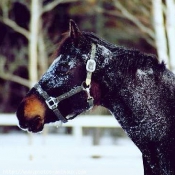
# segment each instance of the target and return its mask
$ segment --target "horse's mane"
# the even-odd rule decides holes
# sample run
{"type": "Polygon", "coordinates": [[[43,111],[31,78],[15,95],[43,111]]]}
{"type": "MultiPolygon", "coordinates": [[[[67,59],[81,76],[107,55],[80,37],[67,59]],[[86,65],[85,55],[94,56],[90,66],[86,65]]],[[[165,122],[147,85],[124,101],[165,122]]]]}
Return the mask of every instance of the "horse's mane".
{"type": "MultiPolygon", "coordinates": [[[[113,53],[113,57],[114,65],[124,73],[129,72],[135,75],[136,72],[138,68],[142,69],[151,68],[157,72],[162,72],[165,70],[165,66],[164,62],[160,63],[159,62],[156,56],[151,54],[146,54],[135,49],[130,49],[112,44],[109,42],[99,37],[95,34],[91,32],[84,32],[83,30],[82,34],[85,38],[85,39],[93,42],[93,43],[101,45],[105,47],[110,50],[113,53]],[[118,62],[114,59],[118,59],[119,60],[118,62]]],[[[56,55],[58,55],[62,45],[64,45],[64,43],[69,37],[69,33],[67,32],[63,34],[59,43],[58,44],[58,48],[54,54],[53,54],[56,59],[56,55]]]]}
{"type": "Polygon", "coordinates": [[[117,58],[120,60],[117,62],[115,62],[115,67],[116,65],[119,69],[122,68],[126,70],[124,71],[128,71],[134,75],[138,68],[144,68],[142,69],[150,68],[154,68],[152,69],[157,71],[155,72],[162,72],[165,70],[165,66],[164,62],[160,63],[155,55],[143,53],[138,50],[134,49],[130,49],[112,44],[105,40],[99,37],[93,33],[89,32],[83,32],[83,35],[88,39],[89,39],[96,44],[98,44],[102,45],[108,49],[113,53],[114,59],[117,58]]]}
{"type": "Polygon", "coordinates": [[[85,38],[89,39],[95,43],[95,44],[99,44],[102,45],[107,48],[111,51],[113,51],[113,48],[115,50],[116,49],[116,45],[112,44],[105,40],[99,37],[93,33],[91,32],[82,32],[82,33],[85,37],[85,38]]]}

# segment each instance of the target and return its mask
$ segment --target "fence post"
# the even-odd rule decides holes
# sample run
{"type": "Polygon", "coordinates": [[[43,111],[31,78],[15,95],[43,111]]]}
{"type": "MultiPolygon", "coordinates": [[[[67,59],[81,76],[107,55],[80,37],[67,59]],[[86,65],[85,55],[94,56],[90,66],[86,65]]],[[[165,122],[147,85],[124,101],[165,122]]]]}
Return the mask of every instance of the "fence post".
{"type": "Polygon", "coordinates": [[[76,125],[72,127],[73,131],[73,135],[75,139],[75,143],[76,145],[80,145],[82,141],[83,135],[83,131],[81,126],[80,125],[76,125]]]}

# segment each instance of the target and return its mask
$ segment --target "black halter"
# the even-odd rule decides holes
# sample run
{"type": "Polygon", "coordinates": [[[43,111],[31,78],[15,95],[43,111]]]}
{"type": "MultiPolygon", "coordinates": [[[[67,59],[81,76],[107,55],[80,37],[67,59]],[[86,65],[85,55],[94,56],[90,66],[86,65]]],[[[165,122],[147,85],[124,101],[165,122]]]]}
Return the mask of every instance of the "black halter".
{"type": "Polygon", "coordinates": [[[89,106],[89,109],[93,107],[94,105],[93,100],[94,102],[94,98],[90,95],[91,82],[92,72],[94,72],[96,68],[96,62],[94,61],[96,50],[96,45],[94,44],[92,44],[91,54],[90,58],[87,62],[86,66],[87,74],[86,81],[81,84],[83,85],[79,86],[78,86],[63,94],[57,97],[55,97],[49,96],[47,92],[43,90],[41,86],[37,83],[34,87],[38,92],[44,99],[46,104],[47,104],[48,108],[52,110],[59,120],[65,123],[69,120],[63,116],[60,112],[58,108],[58,105],[61,101],[66,99],[82,91],[85,91],[87,94],[87,102],[89,106]]]}

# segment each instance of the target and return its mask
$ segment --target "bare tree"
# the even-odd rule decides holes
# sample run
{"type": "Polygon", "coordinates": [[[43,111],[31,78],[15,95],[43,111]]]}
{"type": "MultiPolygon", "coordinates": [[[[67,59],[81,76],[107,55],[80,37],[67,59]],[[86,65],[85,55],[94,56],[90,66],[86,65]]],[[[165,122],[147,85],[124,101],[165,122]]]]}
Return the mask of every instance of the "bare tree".
{"type": "Polygon", "coordinates": [[[146,40],[152,45],[153,45],[151,40],[149,39],[154,39],[155,37],[154,31],[150,28],[149,28],[140,21],[138,17],[137,19],[137,16],[133,14],[125,7],[120,3],[120,1],[113,0],[114,4],[115,7],[119,10],[120,10],[122,16],[127,19],[134,23],[141,31],[147,35],[147,36],[146,40]]]}
{"type": "Polygon", "coordinates": [[[28,62],[29,80],[13,75],[13,73],[12,72],[0,73],[0,78],[16,82],[26,86],[30,88],[31,87],[37,82],[39,74],[38,69],[38,64],[42,68],[42,72],[44,72],[47,66],[46,56],[47,54],[45,47],[44,37],[42,29],[42,15],[47,12],[50,11],[57,6],[62,3],[69,3],[79,1],[77,0],[56,0],[52,1],[46,5],[43,6],[43,0],[31,0],[29,5],[29,1],[18,1],[26,5],[30,12],[29,31],[24,28],[18,25],[14,20],[10,19],[9,14],[9,7],[14,3],[8,0],[1,0],[0,5],[0,6],[2,10],[2,16],[0,16],[0,21],[25,37],[28,41],[28,62]],[[41,58],[42,56],[42,60],[41,62],[41,58]]]}
{"type": "Polygon", "coordinates": [[[164,24],[164,20],[163,5],[162,0],[152,0],[153,10],[153,24],[155,32],[155,41],[157,49],[158,56],[160,60],[164,60],[168,67],[170,66],[169,63],[168,51],[167,47],[166,32],[164,24]]]}
{"type": "Polygon", "coordinates": [[[37,64],[38,56],[38,39],[40,19],[41,1],[35,0],[31,0],[31,4],[30,11],[31,15],[30,19],[29,32],[30,30],[29,41],[29,75],[30,85],[31,87],[37,82],[38,78],[37,64]]]}
{"type": "Polygon", "coordinates": [[[141,0],[143,1],[136,0],[128,1],[116,0],[112,0],[112,4],[115,9],[117,10],[111,10],[113,11],[106,10],[104,6],[102,7],[104,8],[97,6],[94,10],[99,13],[103,13],[117,18],[121,18],[126,19],[131,22],[141,31],[142,35],[147,42],[157,50],[158,57],[161,61],[162,59],[172,71],[175,72],[175,43],[174,45],[175,37],[175,1],[173,0],[151,0],[147,1],[141,0]],[[140,8],[140,15],[137,14],[137,10],[138,12],[140,8]],[[152,10],[152,13],[149,12],[152,10]],[[146,23],[144,22],[147,21],[146,23]]]}
{"type": "MultiPolygon", "coordinates": [[[[134,26],[140,31],[141,37],[145,39],[152,47],[155,47],[154,38],[155,40],[155,34],[151,24],[147,25],[143,22],[148,21],[146,22],[147,24],[151,21],[150,18],[151,18],[150,11],[151,7],[150,4],[149,3],[145,3],[150,5],[148,5],[146,6],[143,2],[145,1],[140,1],[136,0],[128,1],[114,0],[110,0],[113,2],[109,5],[113,5],[113,9],[115,10],[106,10],[104,6],[102,7],[97,6],[93,9],[97,12],[100,13],[114,17],[116,17],[116,20],[123,19],[127,20],[126,21],[126,23],[127,25],[129,20],[134,26]],[[139,17],[142,15],[142,18],[139,17]],[[140,11],[138,10],[141,9],[140,11]],[[138,11],[137,13],[135,12],[138,11]],[[132,3],[132,7],[131,5],[132,3]]],[[[126,28],[126,25],[123,26],[126,28]]]]}
{"type": "Polygon", "coordinates": [[[169,52],[170,67],[173,72],[175,72],[175,42],[174,44],[175,40],[175,1],[173,0],[167,0],[165,1],[166,3],[166,9],[165,13],[166,17],[166,24],[167,40],[167,44],[169,52]]]}

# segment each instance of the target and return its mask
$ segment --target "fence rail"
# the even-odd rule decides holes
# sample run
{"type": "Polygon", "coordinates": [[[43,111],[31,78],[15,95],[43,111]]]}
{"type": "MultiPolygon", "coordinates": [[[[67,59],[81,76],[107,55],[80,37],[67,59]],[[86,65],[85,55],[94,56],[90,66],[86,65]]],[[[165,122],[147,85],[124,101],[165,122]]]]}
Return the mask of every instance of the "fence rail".
{"type": "Polygon", "coordinates": [[[18,126],[18,121],[15,115],[16,114],[0,114],[0,126],[18,126]]]}
{"type": "MultiPolygon", "coordinates": [[[[103,116],[95,115],[80,115],[75,119],[68,122],[64,124],[61,125],[64,127],[72,127],[73,133],[73,135],[77,144],[80,144],[82,140],[83,134],[83,128],[120,128],[120,126],[116,119],[112,116],[108,115],[101,115],[103,116]]],[[[15,115],[16,114],[0,114],[0,126],[18,126],[18,121],[15,115]]],[[[52,126],[56,124],[50,124],[47,126],[52,126]]]]}

